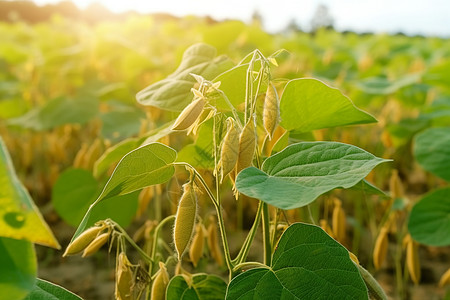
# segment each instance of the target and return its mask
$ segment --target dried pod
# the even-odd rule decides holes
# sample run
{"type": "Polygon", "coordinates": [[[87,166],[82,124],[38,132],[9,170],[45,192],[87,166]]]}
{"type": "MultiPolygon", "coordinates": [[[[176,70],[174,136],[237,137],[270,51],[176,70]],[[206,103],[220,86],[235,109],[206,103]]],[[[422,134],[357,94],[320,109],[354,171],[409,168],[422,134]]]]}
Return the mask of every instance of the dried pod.
{"type": "Polygon", "coordinates": [[[380,268],[386,257],[387,252],[388,248],[388,232],[387,228],[383,227],[380,232],[376,240],[373,255],[373,261],[374,265],[377,270],[380,268]]]}
{"type": "Polygon", "coordinates": [[[334,207],[332,217],[332,225],[333,233],[335,237],[339,242],[343,243],[345,239],[346,235],[346,218],[345,213],[342,207],[342,203],[338,198],[334,199],[334,207]]]}
{"type": "Polygon", "coordinates": [[[63,255],[63,257],[76,254],[84,250],[98,235],[105,227],[106,226],[95,226],[86,230],[70,243],[63,255]]]}
{"type": "Polygon", "coordinates": [[[263,113],[263,124],[266,131],[268,135],[270,140],[271,140],[275,129],[278,124],[280,118],[279,101],[277,92],[275,87],[270,83],[268,86],[264,102],[263,113]]]}
{"type": "Polygon", "coordinates": [[[447,285],[450,285],[450,267],[441,277],[439,283],[439,287],[442,288],[447,285]]]}
{"type": "Polygon", "coordinates": [[[183,130],[188,129],[191,125],[195,124],[194,123],[200,115],[204,107],[205,103],[205,99],[203,98],[198,98],[189,104],[180,114],[172,127],[172,130],[183,130]]]}
{"type": "Polygon", "coordinates": [[[222,252],[221,254],[218,238],[217,227],[215,219],[212,215],[210,218],[210,222],[207,231],[207,240],[210,253],[212,257],[216,262],[219,266],[223,264],[222,252]]]}
{"type": "Polygon", "coordinates": [[[397,170],[392,170],[392,172],[389,183],[391,196],[392,199],[396,199],[404,197],[404,189],[401,181],[399,177],[398,172],[397,170]]]}
{"type": "Polygon", "coordinates": [[[192,183],[188,183],[183,186],[184,191],[182,196],[179,202],[176,215],[173,238],[174,240],[176,251],[178,255],[178,259],[181,260],[182,256],[186,250],[188,245],[191,240],[194,229],[197,211],[197,197],[192,183]]]}
{"type": "Polygon", "coordinates": [[[198,262],[199,261],[203,254],[205,236],[204,232],[205,230],[203,224],[200,223],[196,225],[196,232],[193,238],[193,240],[189,250],[189,256],[195,268],[197,266],[198,262]]]}
{"type": "Polygon", "coordinates": [[[410,277],[415,284],[419,284],[421,275],[420,262],[419,260],[418,245],[412,238],[410,238],[407,243],[406,250],[406,260],[408,269],[410,276],[410,277]]]}
{"type": "Polygon", "coordinates": [[[239,133],[237,128],[235,126],[234,121],[231,117],[227,119],[227,133],[223,140],[221,151],[221,157],[219,162],[220,170],[220,182],[222,182],[225,176],[229,174],[235,167],[236,163],[238,159],[239,149],[239,133]]]}
{"type": "Polygon", "coordinates": [[[86,152],[86,154],[84,155],[82,164],[84,168],[89,170],[93,168],[95,162],[101,154],[102,147],[102,143],[100,139],[97,138],[94,142],[89,148],[86,152]]]}
{"type": "Polygon", "coordinates": [[[125,253],[121,252],[119,255],[116,273],[116,277],[115,296],[117,300],[133,300],[133,290],[132,290],[134,274],[132,269],[132,265],[129,261],[125,253]]]}
{"type": "Polygon", "coordinates": [[[330,235],[330,237],[334,238],[334,235],[332,230],[327,221],[328,220],[322,219],[318,222],[320,223],[320,227],[329,235],[330,235]]]}
{"type": "Polygon", "coordinates": [[[238,160],[236,166],[236,176],[242,170],[252,165],[252,163],[255,151],[256,143],[256,139],[255,126],[253,120],[254,119],[250,119],[248,123],[244,127],[240,135],[239,142],[239,149],[238,160]]]}
{"type": "Polygon", "coordinates": [[[165,266],[163,262],[159,262],[159,266],[160,268],[152,285],[151,294],[151,299],[154,300],[165,300],[166,298],[166,292],[167,286],[169,282],[169,275],[165,266]]]}
{"type": "Polygon", "coordinates": [[[110,234],[110,232],[106,232],[106,233],[101,234],[94,239],[84,250],[82,256],[82,257],[86,257],[91,255],[95,253],[108,241],[110,234]]]}

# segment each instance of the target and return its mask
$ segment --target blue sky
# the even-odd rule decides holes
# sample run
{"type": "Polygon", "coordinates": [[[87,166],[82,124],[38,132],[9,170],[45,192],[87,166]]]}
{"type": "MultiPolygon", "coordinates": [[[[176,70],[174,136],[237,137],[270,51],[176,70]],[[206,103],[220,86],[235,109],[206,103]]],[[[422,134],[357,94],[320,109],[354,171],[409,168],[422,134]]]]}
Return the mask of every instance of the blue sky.
{"type": "MultiPolygon", "coordinates": [[[[177,16],[192,15],[209,15],[219,20],[231,18],[249,21],[254,11],[259,11],[263,18],[263,24],[266,30],[273,32],[283,29],[293,19],[303,29],[308,30],[311,19],[318,5],[323,4],[327,6],[335,21],[335,27],[340,30],[352,30],[360,32],[367,31],[394,33],[400,31],[410,34],[436,35],[450,37],[450,0],[399,0],[395,1],[389,0],[298,0],[229,0],[225,1],[203,0],[166,0],[160,1],[146,0],[96,0],[117,13],[129,10],[135,10],[143,13],[162,12],[172,13],[177,16]]],[[[83,8],[96,1],[92,0],[75,0],[74,3],[83,8]]],[[[34,0],[39,4],[59,2],[58,0],[34,0]]]]}

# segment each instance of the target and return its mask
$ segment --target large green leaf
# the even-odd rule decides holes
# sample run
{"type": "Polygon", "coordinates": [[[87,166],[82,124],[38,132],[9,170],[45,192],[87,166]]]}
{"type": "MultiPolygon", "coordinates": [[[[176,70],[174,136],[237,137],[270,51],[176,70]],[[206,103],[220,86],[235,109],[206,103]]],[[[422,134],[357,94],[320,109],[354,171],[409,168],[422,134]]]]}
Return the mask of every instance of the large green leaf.
{"type": "Polygon", "coordinates": [[[282,151],[266,159],[262,166],[262,170],[252,167],[242,170],[236,180],[236,187],[238,191],[250,197],[257,198],[267,203],[283,209],[290,209],[304,206],[315,200],[318,196],[335,188],[349,188],[355,185],[368,175],[370,171],[380,163],[388,161],[377,157],[355,146],[336,142],[302,142],[289,146],[282,151]]]}
{"type": "Polygon", "coordinates": [[[290,81],[286,86],[281,97],[280,106],[281,126],[287,130],[296,130],[305,132],[317,129],[356,124],[360,124],[376,122],[375,118],[369,114],[357,108],[348,97],[344,96],[338,89],[332,88],[320,81],[315,79],[296,79],[290,81]]]}
{"type": "Polygon", "coordinates": [[[82,298],[69,291],[62,287],[55,284],[38,278],[35,286],[31,293],[27,295],[27,297],[23,300],[82,300],[82,298]]]}
{"type": "Polygon", "coordinates": [[[215,58],[216,54],[216,49],[211,46],[204,44],[195,44],[188,48],[184,53],[181,63],[175,72],[168,76],[164,79],[147,87],[136,95],[137,101],[143,105],[154,106],[167,110],[174,111],[180,111],[191,102],[193,96],[190,90],[194,85],[196,81],[189,73],[200,75],[206,79],[211,80],[225,70],[233,66],[232,62],[227,58],[222,56],[215,58]]]}
{"type": "Polygon", "coordinates": [[[79,235],[87,226],[95,221],[93,217],[93,211],[101,202],[110,198],[130,193],[151,185],[164,183],[172,177],[175,171],[173,163],[176,159],[177,154],[175,150],[161,143],[150,143],[134,150],[124,156],[115,169],[111,177],[100,194],[95,202],[90,206],[78,228],[73,238],[79,235]]]}
{"type": "Polygon", "coordinates": [[[61,97],[48,101],[41,107],[34,108],[24,115],[13,119],[8,120],[8,124],[15,125],[36,130],[46,130],[66,124],[83,124],[87,122],[97,115],[99,103],[96,98],[88,95],[85,95],[74,98],[65,98],[61,97]]]}
{"type": "Polygon", "coordinates": [[[414,149],[413,148],[414,155],[419,164],[426,170],[450,182],[450,127],[444,127],[442,128],[432,128],[425,130],[417,135],[415,138],[414,149]]]}
{"type": "Polygon", "coordinates": [[[413,84],[418,82],[423,74],[417,73],[412,74],[405,75],[405,76],[394,81],[392,81],[384,77],[379,77],[367,78],[358,82],[356,86],[364,92],[368,94],[372,94],[383,95],[391,94],[402,88],[413,84]]]}
{"type": "Polygon", "coordinates": [[[167,299],[188,300],[213,300],[224,299],[227,286],[225,282],[219,276],[204,274],[196,274],[192,276],[192,283],[188,284],[184,278],[184,277],[179,275],[172,278],[167,288],[166,297],[167,299]]]}
{"type": "Polygon", "coordinates": [[[357,268],[350,258],[347,250],[317,226],[301,223],[297,223],[290,226],[282,235],[274,253],[271,266],[266,268],[257,268],[249,270],[235,277],[228,286],[226,300],[241,299],[266,299],[270,300],[275,299],[368,299],[368,292],[363,280],[357,268]]]}
{"type": "Polygon", "coordinates": [[[37,271],[37,264],[35,252],[33,244],[29,241],[12,239],[3,237],[0,237],[0,300],[19,299],[23,299],[33,288],[35,284],[37,271]]]}
{"type": "Polygon", "coordinates": [[[101,136],[114,142],[119,141],[134,135],[138,134],[141,126],[141,120],[146,118],[145,112],[134,107],[129,107],[127,108],[123,108],[119,110],[115,110],[107,112],[101,115],[102,125],[101,136]]]}
{"type": "Polygon", "coordinates": [[[3,141],[0,136],[0,229],[0,236],[8,237],[18,239],[24,239],[32,242],[56,248],[60,248],[59,244],[38,210],[24,186],[20,182],[16,174],[9,154],[3,141]]]}
{"type": "MultiPolygon", "coordinates": [[[[220,87],[219,87],[226,96],[232,105],[236,107],[245,101],[246,85],[246,80],[247,72],[249,65],[248,63],[246,64],[238,65],[223,73],[216,77],[213,81],[216,82],[221,82],[220,87]]],[[[226,110],[230,110],[229,105],[224,101],[222,97],[218,97],[218,101],[214,103],[218,108],[226,110]]]]}
{"type": "MultiPolygon", "coordinates": [[[[59,176],[52,189],[52,202],[56,211],[65,222],[75,227],[80,223],[84,215],[101,191],[101,187],[90,171],[82,169],[68,169],[59,176]]],[[[138,205],[138,192],[134,192],[128,194],[112,197],[105,201],[98,203],[91,211],[90,225],[99,220],[110,218],[124,227],[128,226],[131,222],[136,213],[138,205]]]]}
{"type": "Polygon", "coordinates": [[[412,237],[419,242],[427,245],[436,246],[445,246],[450,245],[450,187],[436,190],[426,195],[412,208],[408,224],[409,231],[412,237]]]}

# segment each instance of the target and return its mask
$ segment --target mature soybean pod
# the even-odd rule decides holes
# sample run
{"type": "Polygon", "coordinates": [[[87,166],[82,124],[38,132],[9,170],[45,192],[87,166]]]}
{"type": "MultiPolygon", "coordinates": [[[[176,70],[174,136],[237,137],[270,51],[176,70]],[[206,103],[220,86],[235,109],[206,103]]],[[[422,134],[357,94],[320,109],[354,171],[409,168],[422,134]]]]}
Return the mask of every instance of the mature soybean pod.
{"type": "Polygon", "coordinates": [[[221,254],[220,247],[218,237],[218,232],[215,218],[212,215],[210,218],[210,222],[207,231],[207,240],[210,253],[212,257],[216,262],[220,267],[223,263],[222,252],[221,254]]]}
{"type": "Polygon", "coordinates": [[[239,142],[239,149],[238,160],[236,166],[236,176],[242,170],[252,165],[252,163],[255,151],[256,143],[256,139],[255,126],[252,117],[244,127],[240,135],[239,142]]]}
{"type": "Polygon", "coordinates": [[[119,255],[117,268],[116,273],[116,285],[115,296],[117,300],[133,300],[133,289],[132,291],[134,273],[133,275],[132,265],[129,261],[125,253],[121,252],[119,255]]]}
{"type": "Polygon", "coordinates": [[[278,124],[280,118],[279,103],[278,95],[276,89],[271,82],[269,84],[266,93],[263,110],[263,124],[266,131],[270,139],[272,139],[275,129],[278,124]]]}
{"type": "Polygon", "coordinates": [[[374,265],[377,270],[380,268],[386,257],[387,252],[388,248],[388,230],[386,227],[382,227],[380,232],[376,240],[374,249],[373,254],[373,261],[374,265]]]}
{"type": "Polygon", "coordinates": [[[197,211],[197,197],[192,182],[191,182],[184,185],[183,188],[184,189],[183,194],[179,202],[176,215],[173,237],[177,254],[180,261],[192,237],[194,229],[197,211]]]}
{"type": "Polygon", "coordinates": [[[344,243],[346,235],[346,218],[345,213],[342,207],[342,203],[338,198],[334,199],[334,207],[332,217],[332,225],[333,233],[335,237],[340,243],[344,243]]]}
{"type": "Polygon", "coordinates": [[[105,227],[106,226],[95,226],[86,230],[70,243],[63,255],[64,258],[64,256],[76,254],[80,252],[86,248],[98,235],[105,227]]]}
{"type": "Polygon", "coordinates": [[[450,285],[450,267],[441,277],[439,283],[439,287],[442,288],[447,285],[450,285]]]}
{"type": "Polygon", "coordinates": [[[420,262],[419,260],[418,245],[412,238],[409,238],[406,248],[406,260],[409,273],[412,280],[415,284],[419,284],[421,275],[420,262]]]}
{"type": "Polygon", "coordinates": [[[166,298],[166,292],[167,286],[169,282],[169,275],[165,266],[163,262],[159,262],[160,269],[152,285],[151,294],[151,299],[154,300],[165,300],[166,298]]]}
{"type": "Polygon", "coordinates": [[[203,224],[200,223],[196,225],[196,231],[191,245],[189,251],[189,256],[195,268],[197,266],[198,262],[202,256],[203,254],[204,245],[205,237],[204,231],[205,231],[203,224]]]}
{"type": "Polygon", "coordinates": [[[91,255],[95,253],[108,241],[110,234],[110,232],[106,232],[98,236],[85,248],[83,252],[82,257],[86,257],[91,255]]]}
{"type": "Polygon", "coordinates": [[[225,176],[229,174],[234,168],[238,159],[239,151],[239,132],[235,125],[234,121],[231,117],[227,119],[227,133],[224,138],[222,145],[221,152],[221,157],[219,163],[221,172],[221,176],[220,181],[222,182],[225,176]]]}
{"type": "Polygon", "coordinates": [[[203,98],[198,98],[192,102],[187,106],[185,108],[180,114],[172,127],[172,130],[184,130],[189,128],[197,119],[200,115],[204,107],[205,103],[205,99],[203,98]]]}

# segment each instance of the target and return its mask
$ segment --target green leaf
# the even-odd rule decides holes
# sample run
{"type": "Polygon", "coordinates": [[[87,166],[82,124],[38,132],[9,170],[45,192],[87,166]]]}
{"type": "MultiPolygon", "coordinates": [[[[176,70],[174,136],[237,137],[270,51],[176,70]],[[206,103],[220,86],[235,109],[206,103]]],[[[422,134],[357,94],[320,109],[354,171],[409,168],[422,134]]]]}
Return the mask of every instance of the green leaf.
{"type": "MultiPolygon", "coordinates": [[[[99,184],[89,171],[82,169],[69,169],[60,174],[52,189],[52,203],[56,211],[65,222],[75,227],[80,223],[84,215],[101,191],[99,184]]],[[[127,227],[131,222],[136,213],[138,205],[138,192],[112,197],[107,201],[103,201],[99,203],[92,209],[90,221],[88,226],[94,224],[96,221],[111,218],[122,226],[127,227]]]]}
{"type": "Polygon", "coordinates": [[[166,295],[167,299],[188,300],[209,300],[224,299],[227,286],[225,282],[219,277],[214,275],[202,274],[195,274],[192,278],[192,284],[190,287],[183,277],[179,275],[172,278],[168,285],[166,295]]]}
{"type": "Polygon", "coordinates": [[[440,128],[432,128],[425,130],[417,135],[416,135],[413,149],[414,155],[418,163],[426,170],[450,182],[450,127],[442,127],[440,128]]]}
{"type": "Polygon", "coordinates": [[[387,194],[383,191],[371,183],[364,179],[363,179],[351,188],[352,190],[357,191],[363,192],[365,194],[382,196],[383,197],[388,198],[387,194]]]}
{"type": "Polygon", "coordinates": [[[256,198],[282,209],[291,209],[304,206],[315,200],[318,196],[335,188],[350,188],[366,177],[371,170],[379,164],[388,161],[377,157],[355,146],[336,142],[302,142],[288,146],[282,151],[266,159],[262,166],[262,170],[252,167],[245,169],[238,174],[236,181],[236,187],[238,191],[250,197],[256,198]]]}
{"type": "Polygon", "coordinates": [[[0,299],[23,299],[33,288],[35,284],[37,271],[37,264],[35,252],[33,244],[29,241],[12,239],[3,237],[0,237],[0,299]]]}
{"type": "Polygon", "coordinates": [[[141,110],[134,108],[129,108],[128,110],[112,111],[105,113],[101,115],[102,124],[101,135],[105,138],[115,142],[139,133],[141,125],[141,120],[146,118],[145,113],[141,110]]]}
{"type": "Polygon", "coordinates": [[[60,245],[44,220],[24,186],[20,182],[14,170],[11,158],[1,137],[0,138],[0,229],[0,236],[8,237],[18,239],[24,239],[32,242],[60,249],[60,245]]]}
{"type": "Polygon", "coordinates": [[[196,81],[190,74],[191,73],[198,75],[210,80],[233,65],[228,58],[222,56],[215,58],[216,54],[216,48],[202,43],[190,46],[184,53],[182,60],[176,71],[164,79],[149,86],[136,95],[137,101],[143,105],[152,106],[171,111],[182,111],[191,101],[193,96],[190,90],[194,85],[196,81]]]}
{"type": "Polygon", "coordinates": [[[426,195],[417,203],[412,208],[408,224],[408,229],[413,239],[423,244],[434,246],[446,246],[450,245],[450,236],[449,232],[450,226],[450,187],[439,189],[426,195]]]}
{"type": "Polygon", "coordinates": [[[61,97],[48,101],[41,107],[34,108],[24,115],[17,118],[7,120],[9,125],[15,125],[36,130],[47,130],[66,124],[84,124],[96,116],[98,112],[98,108],[99,104],[97,99],[90,96],[79,96],[75,98],[65,98],[61,97]]]}
{"type": "Polygon", "coordinates": [[[167,136],[172,132],[171,127],[174,122],[175,121],[171,121],[151,131],[138,138],[130,138],[126,139],[115,145],[107,149],[95,163],[94,166],[94,176],[98,178],[108,170],[110,166],[119,161],[124,156],[128,153],[140,146],[151,143],[156,142],[163,137],[167,136]]]}
{"type": "Polygon", "coordinates": [[[371,123],[376,122],[375,118],[369,114],[357,108],[348,97],[344,96],[338,89],[332,88],[320,81],[315,79],[296,79],[288,82],[283,92],[280,103],[281,126],[287,130],[297,130],[303,132],[319,129],[348,125],[371,123]]]}
{"type": "Polygon", "coordinates": [[[247,299],[335,299],[368,299],[368,292],[357,268],[350,258],[347,250],[341,245],[329,236],[319,227],[312,225],[300,223],[295,223],[284,232],[274,252],[271,266],[267,268],[257,268],[249,270],[235,277],[228,285],[226,299],[231,300],[238,299],[242,300],[247,299]]]}
{"type": "Polygon", "coordinates": [[[35,286],[31,293],[27,295],[27,297],[23,300],[82,300],[82,298],[69,291],[62,287],[48,281],[43,280],[38,278],[35,286]]]}
{"type": "Polygon", "coordinates": [[[109,198],[126,194],[139,190],[147,186],[164,183],[172,177],[175,171],[173,163],[176,159],[177,154],[175,150],[161,143],[150,143],[134,150],[124,156],[115,169],[111,177],[100,194],[95,202],[90,206],[72,239],[79,235],[88,225],[94,222],[92,215],[93,210],[103,201],[109,198]]]}
{"type": "MultiPolygon", "coordinates": [[[[219,89],[226,95],[231,104],[235,107],[244,102],[245,98],[246,86],[246,80],[247,72],[249,65],[248,63],[246,64],[238,65],[228,70],[216,77],[213,81],[216,82],[221,82],[219,89]]],[[[220,96],[219,99],[214,105],[221,109],[226,110],[230,110],[229,106],[220,96]]]]}

